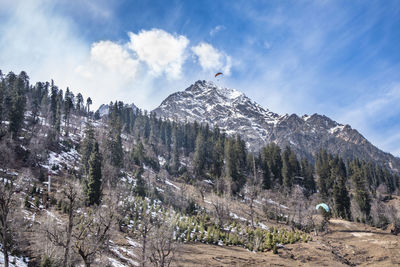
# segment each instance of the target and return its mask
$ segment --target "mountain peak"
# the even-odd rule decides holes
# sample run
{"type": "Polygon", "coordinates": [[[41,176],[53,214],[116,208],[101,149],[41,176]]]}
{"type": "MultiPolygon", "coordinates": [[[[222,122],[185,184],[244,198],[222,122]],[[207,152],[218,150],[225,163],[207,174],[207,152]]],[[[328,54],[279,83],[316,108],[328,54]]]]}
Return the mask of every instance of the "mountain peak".
{"type": "Polygon", "coordinates": [[[210,94],[215,93],[222,97],[223,97],[229,100],[233,100],[241,96],[244,96],[244,94],[234,89],[223,87],[221,87],[217,85],[213,82],[211,81],[199,80],[195,82],[195,83],[185,90],[186,91],[192,92],[198,94],[210,94]]]}
{"type": "Polygon", "coordinates": [[[331,154],[338,154],[346,159],[350,159],[355,155],[360,158],[377,161],[385,165],[392,164],[392,169],[400,167],[400,160],[380,150],[367,141],[360,133],[349,126],[341,124],[324,115],[315,114],[311,115],[305,115],[300,117],[295,114],[286,114],[281,116],[266,109],[250,99],[242,93],[234,89],[221,87],[211,81],[199,80],[190,85],[186,90],[177,92],[168,96],[154,112],[161,117],[183,122],[193,122],[206,123],[213,127],[217,126],[230,135],[240,134],[245,141],[249,150],[258,151],[262,146],[272,142],[282,147],[289,145],[300,155],[309,158],[321,148],[326,148],[331,154]]]}

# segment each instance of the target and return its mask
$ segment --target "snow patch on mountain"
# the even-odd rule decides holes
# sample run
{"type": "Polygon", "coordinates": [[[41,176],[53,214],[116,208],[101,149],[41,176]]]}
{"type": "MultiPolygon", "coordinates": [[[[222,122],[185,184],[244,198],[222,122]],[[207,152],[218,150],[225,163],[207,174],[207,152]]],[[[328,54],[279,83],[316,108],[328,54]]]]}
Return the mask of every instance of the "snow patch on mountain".
{"type": "Polygon", "coordinates": [[[332,135],[333,134],[339,131],[342,131],[343,130],[345,126],[343,125],[337,125],[337,126],[330,128],[329,131],[332,135]]]}
{"type": "MultiPolygon", "coordinates": [[[[97,110],[100,116],[101,117],[105,116],[109,114],[109,105],[107,104],[103,104],[97,109],[99,110],[97,110]]],[[[137,106],[132,103],[133,104],[128,105],[127,103],[125,106],[126,107],[130,107],[128,106],[132,107],[133,112],[136,113],[138,109],[137,106]]]]}
{"type": "Polygon", "coordinates": [[[242,137],[250,151],[257,151],[268,143],[274,143],[282,147],[291,146],[299,156],[311,159],[314,154],[322,148],[326,149],[329,153],[341,155],[344,159],[350,159],[355,156],[367,160],[377,161],[393,170],[400,169],[400,159],[378,149],[365,139],[359,132],[347,125],[340,124],[326,116],[317,114],[298,116],[294,114],[288,114],[280,115],[262,107],[237,90],[218,86],[211,82],[205,81],[197,81],[183,91],[176,92],[167,97],[154,112],[160,117],[181,122],[197,122],[203,124],[208,124],[211,128],[218,127],[224,132],[231,136],[238,134],[242,137]]]}

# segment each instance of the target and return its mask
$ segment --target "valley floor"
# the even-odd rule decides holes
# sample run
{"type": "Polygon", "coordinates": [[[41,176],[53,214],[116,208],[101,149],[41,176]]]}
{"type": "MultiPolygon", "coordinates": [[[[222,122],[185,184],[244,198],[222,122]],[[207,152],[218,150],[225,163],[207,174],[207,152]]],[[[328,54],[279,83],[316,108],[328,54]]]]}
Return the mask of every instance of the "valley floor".
{"type": "Polygon", "coordinates": [[[273,254],[272,251],[261,253],[250,252],[243,248],[235,247],[225,247],[202,244],[186,244],[182,246],[173,266],[381,266],[400,266],[400,238],[385,231],[362,224],[332,219],[330,222],[330,232],[325,235],[313,236],[313,241],[308,243],[299,243],[288,245],[281,249],[277,255],[273,254]]]}

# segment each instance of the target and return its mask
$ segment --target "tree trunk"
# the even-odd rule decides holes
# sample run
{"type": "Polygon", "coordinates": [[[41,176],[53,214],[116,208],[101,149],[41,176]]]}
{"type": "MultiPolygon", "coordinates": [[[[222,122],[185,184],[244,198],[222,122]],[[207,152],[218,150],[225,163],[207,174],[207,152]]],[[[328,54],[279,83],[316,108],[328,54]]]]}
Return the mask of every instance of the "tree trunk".
{"type": "Polygon", "coordinates": [[[89,255],[87,255],[80,249],[79,248],[78,253],[81,257],[83,260],[86,267],[90,267],[90,263],[91,264],[89,259],[88,256],[89,255]]]}
{"type": "Polygon", "coordinates": [[[6,239],[7,227],[7,218],[5,214],[3,214],[2,219],[2,237],[3,245],[2,243],[3,248],[4,260],[5,267],[8,267],[9,265],[8,248],[6,243],[7,237],[6,239]]]}
{"type": "Polygon", "coordinates": [[[254,216],[253,201],[253,196],[251,196],[250,203],[250,209],[251,225],[253,229],[255,229],[254,222],[254,216]]]}
{"type": "Polygon", "coordinates": [[[4,246],[3,250],[4,258],[4,266],[7,267],[9,266],[9,259],[7,250],[4,246]]]}
{"type": "Polygon", "coordinates": [[[142,248],[142,261],[141,266],[144,267],[145,267],[146,255],[146,250],[147,234],[147,226],[144,226],[143,236],[141,237],[143,237],[142,248]]]}
{"type": "Polygon", "coordinates": [[[73,205],[70,205],[69,213],[69,217],[68,228],[66,245],[64,257],[63,267],[67,267],[68,265],[67,266],[69,256],[70,244],[72,232],[73,226],[73,209],[71,206],[73,205]]]}

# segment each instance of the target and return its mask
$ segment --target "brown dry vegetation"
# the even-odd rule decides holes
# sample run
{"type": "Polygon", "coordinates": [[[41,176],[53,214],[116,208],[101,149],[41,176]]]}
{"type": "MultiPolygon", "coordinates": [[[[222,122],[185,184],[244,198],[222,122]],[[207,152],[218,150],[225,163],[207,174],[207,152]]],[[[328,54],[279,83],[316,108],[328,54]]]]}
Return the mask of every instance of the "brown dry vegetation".
{"type": "Polygon", "coordinates": [[[327,235],[313,236],[313,241],[308,243],[299,243],[285,246],[276,256],[272,251],[268,252],[258,253],[250,252],[243,248],[235,247],[225,247],[202,244],[187,244],[183,245],[179,253],[173,266],[400,266],[400,238],[382,230],[357,223],[333,219],[330,222],[330,231],[327,235]]]}

